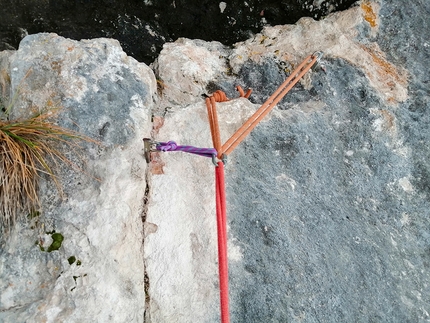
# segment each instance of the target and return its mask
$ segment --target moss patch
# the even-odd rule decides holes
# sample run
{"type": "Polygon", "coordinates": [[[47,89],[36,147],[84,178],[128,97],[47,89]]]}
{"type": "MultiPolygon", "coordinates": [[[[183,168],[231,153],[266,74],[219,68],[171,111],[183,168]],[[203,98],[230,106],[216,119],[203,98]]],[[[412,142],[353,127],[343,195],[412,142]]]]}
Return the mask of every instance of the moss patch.
{"type": "Polygon", "coordinates": [[[51,236],[53,240],[52,244],[48,247],[47,252],[51,252],[59,249],[61,246],[64,239],[63,235],[59,233],[53,233],[51,236]]]}

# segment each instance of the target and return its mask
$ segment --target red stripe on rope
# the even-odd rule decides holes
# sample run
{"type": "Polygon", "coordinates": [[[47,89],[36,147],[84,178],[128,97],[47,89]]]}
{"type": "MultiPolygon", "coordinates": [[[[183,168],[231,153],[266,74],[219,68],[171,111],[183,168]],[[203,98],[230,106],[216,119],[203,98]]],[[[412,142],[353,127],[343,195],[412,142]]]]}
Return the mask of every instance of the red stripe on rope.
{"type": "Polygon", "coordinates": [[[217,221],[218,243],[219,276],[220,292],[221,320],[222,323],[230,323],[229,312],[229,299],[228,276],[227,246],[227,237],[226,214],[226,198],[225,189],[224,166],[223,162],[218,162],[218,167],[215,167],[216,187],[216,207],[217,221]]]}

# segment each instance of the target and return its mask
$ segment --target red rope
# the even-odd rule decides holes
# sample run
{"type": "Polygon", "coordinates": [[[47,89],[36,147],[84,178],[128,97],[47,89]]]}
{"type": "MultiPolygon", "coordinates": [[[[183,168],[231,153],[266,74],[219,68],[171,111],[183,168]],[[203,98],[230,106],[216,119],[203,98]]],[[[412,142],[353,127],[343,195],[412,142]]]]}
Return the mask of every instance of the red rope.
{"type": "MultiPolygon", "coordinates": [[[[221,144],[221,140],[216,107],[216,102],[229,101],[224,92],[218,90],[210,97],[206,99],[206,103],[213,144],[218,154],[217,157],[220,159],[229,154],[255,127],[274,107],[303,76],[321,57],[322,53],[316,53],[307,57],[287,79],[246,122],[242,125],[224,145],[221,144]]],[[[227,250],[226,204],[225,184],[224,173],[224,166],[223,162],[218,162],[218,167],[215,167],[216,173],[216,212],[217,216],[218,248],[219,274],[220,293],[221,323],[230,323],[229,310],[228,269],[227,250]]],[[[251,93],[251,89],[246,92],[238,85],[237,89],[242,97],[248,98],[251,93]]]]}
{"type": "Polygon", "coordinates": [[[219,272],[220,296],[221,318],[222,323],[230,323],[229,312],[229,301],[228,278],[227,244],[226,208],[225,180],[224,177],[224,164],[220,161],[215,169],[216,191],[216,208],[217,220],[218,242],[218,250],[219,272]]]}

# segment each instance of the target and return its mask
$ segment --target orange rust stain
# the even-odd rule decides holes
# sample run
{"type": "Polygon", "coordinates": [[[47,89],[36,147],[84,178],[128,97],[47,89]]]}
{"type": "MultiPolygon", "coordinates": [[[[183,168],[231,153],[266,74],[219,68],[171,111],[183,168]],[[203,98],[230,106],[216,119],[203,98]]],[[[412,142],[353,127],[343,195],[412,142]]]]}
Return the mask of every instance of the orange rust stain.
{"type": "MultiPolygon", "coordinates": [[[[151,161],[149,165],[149,170],[152,174],[157,175],[165,174],[164,173],[163,166],[164,168],[165,164],[162,160],[161,156],[159,152],[152,152],[151,151],[150,156],[151,161]]],[[[164,124],[164,118],[160,116],[153,116],[152,121],[153,123],[152,127],[151,136],[154,137],[158,134],[159,130],[164,124]]]]}
{"type": "Polygon", "coordinates": [[[153,126],[151,134],[153,137],[158,134],[159,130],[164,124],[164,118],[160,116],[153,116],[152,120],[153,124],[153,126]]]}
{"type": "Polygon", "coordinates": [[[165,88],[167,88],[166,84],[162,81],[157,79],[156,81],[157,85],[157,91],[160,97],[162,95],[165,88]]]}
{"type": "Polygon", "coordinates": [[[369,1],[365,1],[361,3],[361,7],[364,13],[364,19],[369,23],[372,28],[377,26],[376,19],[377,21],[377,16],[374,11],[369,1]]]}
{"type": "Polygon", "coordinates": [[[151,174],[158,175],[164,174],[163,166],[165,166],[165,164],[162,160],[159,152],[152,152],[150,153],[151,157],[151,161],[149,165],[149,169],[151,173],[151,174]]]}
{"type": "Polygon", "coordinates": [[[381,80],[385,80],[387,85],[392,88],[398,83],[403,85],[407,85],[407,78],[403,75],[400,74],[398,69],[392,64],[387,61],[384,56],[383,52],[382,52],[376,48],[371,48],[363,45],[362,47],[365,51],[369,53],[375,65],[376,71],[381,79],[381,80]]]}
{"type": "Polygon", "coordinates": [[[54,107],[55,106],[54,102],[50,99],[48,99],[47,103],[46,101],[46,106],[49,107],[54,107]]]}
{"type": "Polygon", "coordinates": [[[63,62],[59,61],[52,61],[51,64],[51,68],[59,73],[61,73],[61,63],[63,62]]]}
{"type": "Polygon", "coordinates": [[[389,85],[392,90],[395,86],[395,83],[392,81],[391,81],[387,83],[388,87],[389,85]]]}

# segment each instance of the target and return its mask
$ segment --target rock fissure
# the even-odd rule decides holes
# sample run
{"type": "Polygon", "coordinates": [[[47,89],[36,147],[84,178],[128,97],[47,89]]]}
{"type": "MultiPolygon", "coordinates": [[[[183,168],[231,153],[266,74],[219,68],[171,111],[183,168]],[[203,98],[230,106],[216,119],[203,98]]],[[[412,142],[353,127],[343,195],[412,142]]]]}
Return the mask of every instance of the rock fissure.
{"type": "Polygon", "coordinates": [[[146,188],[145,173],[148,167],[141,155],[141,140],[150,133],[150,114],[156,90],[155,78],[150,68],[125,55],[117,41],[108,39],[74,41],[51,34],[29,35],[22,41],[19,51],[0,52],[0,84],[9,84],[3,78],[9,76],[11,86],[9,90],[13,95],[19,86],[19,96],[11,113],[11,119],[23,117],[47,108],[57,108],[61,111],[57,121],[62,126],[76,130],[88,136],[99,140],[99,145],[83,144],[80,152],[85,151],[85,155],[78,157],[67,154],[85,170],[78,173],[67,167],[58,167],[65,198],[59,199],[52,184],[41,179],[41,203],[44,222],[61,234],[50,235],[53,242],[48,253],[40,252],[39,246],[34,244],[35,238],[34,226],[19,225],[0,249],[1,269],[0,287],[2,291],[0,301],[2,308],[11,308],[24,303],[30,306],[0,313],[0,322],[47,322],[94,321],[107,322],[114,316],[117,321],[142,322],[145,310],[145,277],[142,253],[143,244],[142,209],[146,188]],[[58,102],[61,106],[52,106],[53,98],[62,98],[58,102]],[[34,71],[23,80],[23,76],[30,69],[34,71]],[[79,260],[70,265],[72,255],[79,260]],[[53,64],[57,72],[51,73],[53,64]],[[44,102],[51,102],[51,106],[45,106],[44,102]],[[37,298],[44,302],[33,302],[37,298]]]}
{"type": "Polygon", "coordinates": [[[28,307],[34,303],[37,302],[43,301],[43,298],[36,300],[31,300],[33,301],[23,304],[19,304],[6,308],[0,308],[0,312],[14,311],[23,308],[28,307]]]}
{"type": "MultiPolygon", "coordinates": [[[[142,221],[143,235],[142,248],[145,243],[145,237],[146,231],[145,227],[147,224],[146,222],[149,204],[150,198],[150,184],[149,186],[150,178],[150,171],[148,167],[145,172],[145,180],[146,184],[145,191],[143,199],[142,221]]],[[[150,283],[148,273],[147,273],[145,261],[144,262],[144,284],[145,300],[144,307],[145,311],[143,319],[143,323],[151,323],[149,315],[150,311],[150,303],[151,298],[149,293],[150,283]]]]}
{"type": "MultiPolygon", "coordinates": [[[[232,318],[235,322],[281,322],[298,319],[305,321],[353,321],[363,317],[368,320],[378,317],[380,321],[411,321],[425,318],[423,297],[429,300],[429,293],[415,284],[419,291],[415,308],[405,301],[410,298],[407,285],[412,281],[401,273],[405,270],[404,256],[410,259],[399,246],[415,249],[421,239],[412,233],[408,225],[398,228],[398,218],[406,219],[405,198],[419,210],[414,217],[421,228],[425,228],[429,221],[420,215],[427,203],[417,194],[410,173],[415,163],[406,152],[412,148],[404,144],[405,133],[398,122],[409,115],[405,108],[411,101],[409,70],[399,62],[391,61],[392,54],[383,47],[380,33],[386,19],[379,14],[392,5],[389,1],[365,1],[363,6],[332,15],[319,23],[305,18],[295,25],[267,27],[252,39],[235,45],[227,54],[214,43],[206,43],[206,52],[199,41],[181,40],[163,49],[158,60],[159,76],[165,83],[164,100],[174,106],[172,113],[165,116],[163,126],[155,137],[161,141],[170,140],[201,146],[211,146],[205,106],[196,99],[212,90],[233,88],[237,84],[255,89],[250,101],[261,102],[272,93],[288,73],[280,62],[289,68],[314,51],[323,49],[326,72],[312,73],[302,85],[294,88],[265,122],[258,126],[230,158],[227,168],[227,193],[229,212],[229,247],[232,318]],[[185,73],[175,66],[176,62],[191,68],[185,73]],[[368,287],[351,293],[351,285],[368,287]],[[407,242],[402,238],[405,234],[412,239],[407,242]],[[390,288],[390,284],[398,286],[395,291],[390,288]],[[380,303],[382,293],[386,300],[380,303]],[[195,63],[205,61],[207,65],[195,63]]],[[[155,283],[151,285],[152,314],[155,321],[187,322],[187,318],[204,322],[219,322],[218,294],[216,273],[216,256],[209,251],[216,250],[215,225],[211,222],[214,210],[211,168],[198,158],[179,153],[159,155],[164,166],[163,175],[154,177],[148,221],[157,223],[159,230],[147,239],[145,249],[148,256],[148,274],[155,283]],[[170,241],[161,254],[156,251],[162,241],[170,241]],[[175,270],[166,267],[159,273],[156,264],[174,266],[175,270]],[[187,290],[193,296],[176,294],[178,290],[187,290]],[[175,201],[175,207],[164,204],[164,200],[175,201]],[[192,306],[201,304],[199,311],[192,306]]],[[[242,100],[233,100],[219,105],[219,115],[222,132],[227,138],[258,107],[242,100]]],[[[428,276],[415,267],[413,278],[423,282],[428,276]]]]}
{"type": "Polygon", "coordinates": [[[65,110],[59,122],[102,141],[103,147],[86,146],[86,171],[101,180],[66,170],[61,172],[67,199],[59,201],[48,183],[42,185],[43,218],[65,238],[52,253],[39,252],[32,226],[19,225],[10,240],[0,250],[0,321],[5,322],[105,322],[113,320],[120,322],[219,323],[219,301],[213,167],[209,159],[179,152],[155,153],[149,166],[142,155],[142,137],[204,147],[212,147],[204,97],[215,89],[224,90],[230,98],[236,97],[235,85],[255,89],[250,101],[241,98],[217,104],[223,143],[243,124],[265,99],[275,90],[296,63],[314,51],[323,49],[326,73],[311,73],[302,85],[297,85],[229,157],[226,174],[228,215],[228,254],[230,270],[231,319],[235,322],[353,322],[358,320],[388,322],[425,322],[430,316],[429,270],[429,207],[428,195],[429,153],[428,76],[423,62],[430,60],[427,49],[430,27],[423,14],[429,10],[427,1],[418,0],[401,9],[392,0],[366,1],[350,10],[331,15],[318,22],[304,18],[295,25],[268,27],[248,40],[228,48],[220,43],[183,39],[165,45],[156,63],[157,82],[153,70],[126,55],[116,41],[105,39],[73,41],[50,33],[26,36],[17,52],[0,52],[0,84],[10,84],[3,79],[10,75],[12,92],[31,66],[36,72],[22,83],[23,93],[15,112],[22,116],[49,97],[60,98],[65,110]],[[423,46],[409,46],[408,39],[414,39],[423,46]]]}

